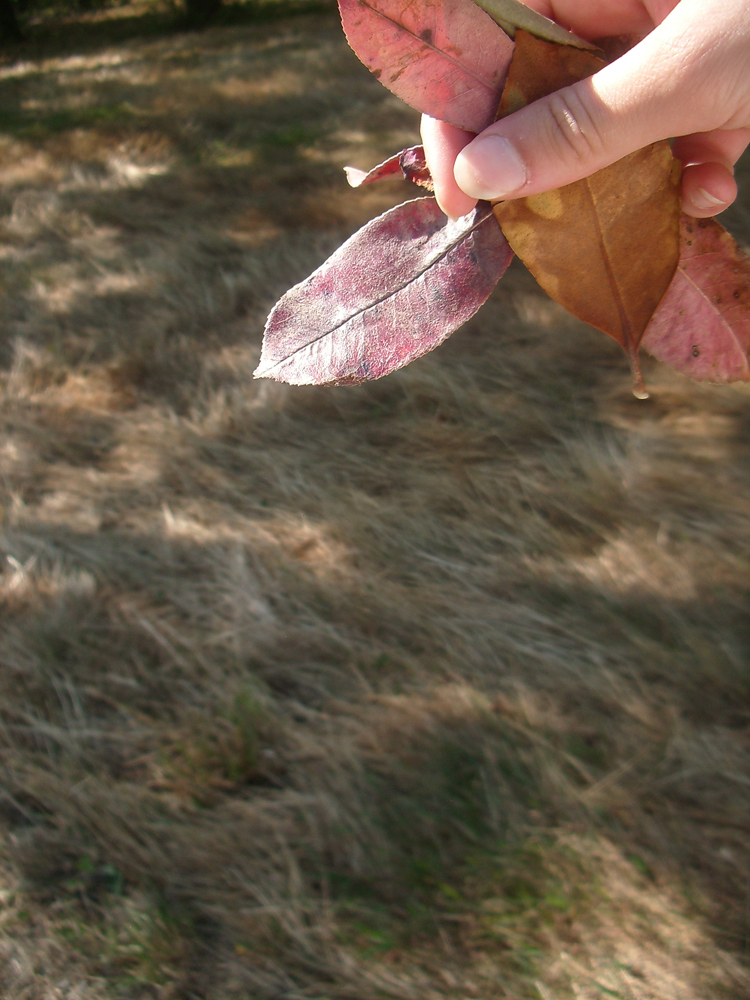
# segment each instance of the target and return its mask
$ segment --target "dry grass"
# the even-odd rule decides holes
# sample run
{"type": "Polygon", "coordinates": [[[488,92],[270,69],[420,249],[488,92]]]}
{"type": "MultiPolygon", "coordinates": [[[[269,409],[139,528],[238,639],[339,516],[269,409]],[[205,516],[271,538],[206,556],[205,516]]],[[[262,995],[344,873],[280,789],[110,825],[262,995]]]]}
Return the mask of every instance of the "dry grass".
{"type": "MultiPolygon", "coordinates": [[[[303,998],[499,998],[673,1000],[750,997],[750,720],[749,716],[750,398],[747,388],[702,388],[649,364],[650,402],[631,398],[626,363],[616,347],[564,314],[515,265],[481,314],[439,351],[382,382],[353,389],[295,389],[251,381],[264,317],[273,300],[366,219],[410,193],[398,187],[350,194],[339,167],[368,164],[415,138],[415,116],[379,87],[347,51],[334,16],[324,14],[181,35],[30,49],[0,65],[3,331],[0,382],[2,509],[0,596],[2,891],[0,895],[0,981],[7,1000],[303,998]]],[[[740,206],[730,218],[736,233],[750,240],[750,212],[740,206]]]]}

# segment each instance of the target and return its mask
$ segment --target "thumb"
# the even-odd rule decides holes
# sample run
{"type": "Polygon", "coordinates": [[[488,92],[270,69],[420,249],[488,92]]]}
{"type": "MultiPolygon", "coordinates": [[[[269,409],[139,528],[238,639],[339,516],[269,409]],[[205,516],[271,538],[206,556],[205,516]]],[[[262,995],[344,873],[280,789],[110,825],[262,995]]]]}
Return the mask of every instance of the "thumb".
{"type": "Polygon", "coordinates": [[[460,188],[472,198],[492,199],[530,195],[572,183],[657,140],[716,128],[723,124],[712,120],[711,107],[716,103],[703,97],[711,89],[712,59],[705,54],[714,39],[704,38],[695,21],[685,22],[685,11],[681,3],[665,20],[629,52],[588,79],[558,91],[492,125],[459,153],[453,173],[460,188]]]}

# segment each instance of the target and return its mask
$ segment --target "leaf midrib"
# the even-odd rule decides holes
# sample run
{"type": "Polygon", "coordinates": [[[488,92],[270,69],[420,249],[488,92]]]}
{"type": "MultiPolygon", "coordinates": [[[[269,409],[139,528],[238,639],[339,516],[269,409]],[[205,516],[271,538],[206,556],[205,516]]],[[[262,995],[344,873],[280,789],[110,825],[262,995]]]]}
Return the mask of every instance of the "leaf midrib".
{"type": "Polygon", "coordinates": [[[620,318],[623,338],[625,342],[622,346],[629,355],[637,350],[639,344],[633,343],[632,326],[626,310],[621,290],[614,271],[611,264],[599,216],[589,178],[585,178],[583,182],[589,199],[595,222],[596,232],[602,258],[610,285],[613,290],[616,304],[620,318]]]}

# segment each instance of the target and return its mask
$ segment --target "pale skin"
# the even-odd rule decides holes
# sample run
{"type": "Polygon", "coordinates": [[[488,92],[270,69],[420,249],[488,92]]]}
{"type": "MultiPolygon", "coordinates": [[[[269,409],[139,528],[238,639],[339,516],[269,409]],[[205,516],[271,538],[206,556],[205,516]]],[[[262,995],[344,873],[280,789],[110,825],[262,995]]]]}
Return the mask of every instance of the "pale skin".
{"type": "Polygon", "coordinates": [[[454,219],[470,211],[478,199],[523,197],[574,182],[640,148],[661,139],[674,138],[673,152],[683,163],[681,189],[683,210],[696,218],[714,216],[732,204],[738,194],[733,167],[750,141],[750,0],[524,0],[530,6],[588,40],[624,34],[641,39],[627,53],[590,78],[539,101],[494,124],[477,136],[423,115],[422,136],[440,207],[454,219]]]}

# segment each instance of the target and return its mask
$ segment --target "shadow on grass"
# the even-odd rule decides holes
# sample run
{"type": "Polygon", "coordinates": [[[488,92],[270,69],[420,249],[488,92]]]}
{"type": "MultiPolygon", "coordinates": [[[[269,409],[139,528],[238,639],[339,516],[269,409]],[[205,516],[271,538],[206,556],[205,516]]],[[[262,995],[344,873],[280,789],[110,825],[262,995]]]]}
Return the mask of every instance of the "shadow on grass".
{"type": "Polygon", "coordinates": [[[25,41],[19,42],[5,41],[0,49],[0,64],[27,58],[43,58],[51,55],[62,56],[130,42],[152,40],[182,32],[199,32],[216,28],[263,24],[302,14],[319,13],[335,10],[335,0],[244,0],[238,3],[227,3],[221,6],[209,24],[192,25],[179,7],[141,11],[132,14],[120,13],[114,8],[100,16],[42,17],[24,26],[25,41]]]}
{"type": "MultiPolygon", "coordinates": [[[[567,612],[554,609],[533,573],[514,572],[514,598],[502,603],[475,587],[472,631],[457,618],[392,589],[396,565],[371,566],[382,582],[380,595],[319,581],[301,556],[259,540],[198,542],[163,531],[77,533],[26,520],[22,530],[5,532],[1,548],[29,570],[7,606],[3,640],[4,820],[16,835],[11,855],[39,899],[63,909],[85,903],[78,929],[104,920],[123,894],[144,893],[174,920],[185,943],[209,933],[216,946],[202,957],[198,978],[217,971],[229,941],[244,955],[249,941],[300,984],[314,982],[327,960],[323,929],[366,961],[412,952],[435,964],[435,952],[470,977],[476,949],[496,955],[497,969],[522,986],[556,935],[569,947],[578,945],[586,923],[621,905],[582,845],[604,837],[630,865],[633,883],[669,919],[675,867],[695,894],[692,913],[713,921],[723,947],[741,950],[746,916],[730,870],[705,854],[712,843],[749,823],[748,803],[735,795],[746,761],[723,756],[746,724],[733,707],[747,698],[748,675],[711,651],[745,644],[748,594],[721,595],[706,580],[692,601],[621,599],[594,586],[566,587],[567,612]],[[652,667],[632,676],[643,647],[652,649],[652,667]],[[452,643],[451,679],[435,666],[452,643]],[[576,847],[560,830],[585,838],[576,847]]],[[[325,504],[337,502],[321,465],[306,472],[306,488],[325,504]]],[[[274,505],[263,510],[256,495],[257,527],[273,524],[274,505]]],[[[109,499],[131,511],[139,506],[136,494],[109,499]]],[[[179,955],[183,975],[190,969],[190,942],[179,955]]],[[[202,492],[195,482],[183,498],[195,506],[202,492]]],[[[180,495],[172,489],[168,502],[179,511],[180,495]]]]}

